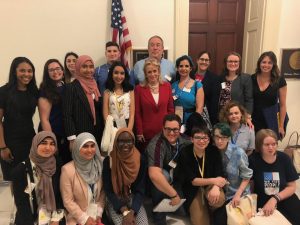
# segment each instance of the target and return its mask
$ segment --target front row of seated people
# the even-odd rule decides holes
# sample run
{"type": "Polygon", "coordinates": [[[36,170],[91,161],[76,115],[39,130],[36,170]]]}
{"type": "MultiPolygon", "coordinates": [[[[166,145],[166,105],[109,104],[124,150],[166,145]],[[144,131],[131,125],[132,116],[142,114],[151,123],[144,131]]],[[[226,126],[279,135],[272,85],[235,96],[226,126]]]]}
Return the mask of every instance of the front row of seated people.
{"type": "MultiPolygon", "coordinates": [[[[181,118],[174,114],[169,114],[164,117],[162,132],[158,133],[150,142],[146,150],[147,162],[144,155],[135,148],[135,138],[131,130],[127,128],[118,130],[112,151],[103,161],[96,141],[93,135],[89,133],[81,133],[76,137],[72,152],[73,160],[63,166],[60,173],[60,162],[56,158],[57,144],[55,135],[51,132],[43,131],[34,136],[29,158],[17,166],[12,173],[13,189],[17,211],[15,224],[33,225],[39,219],[43,219],[52,225],[65,224],[98,225],[104,220],[105,216],[115,224],[127,225],[132,224],[148,224],[147,214],[143,206],[146,185],[147,164],[150,181],[150,189],[153,207],[157,205],[164,197],[170,199],[170,205],[177,205],[182,198],[187,198],[184,207],[193,225],[204,224],[227,224],[225,205],[230,202],[234,207],[238,205],[241,197],[250,193],[249,182],[253,181],[254,192],[258,194],[258,207],[262,209],[266,215],[271,215],[276,208],[293,224],[300,224],[300,202],[295,193],[298,176],[288,156],[281,152],[277,152],[277,135],[271,130],[263,129],[257,133],[255,146],[256,151],[248,157],[243,149],[230,142],[233,133],[227,123],[219,123],[215,125],[211,135],[207,127],[194,127],[191,132],[191,142],[180,135],[181,118]],[[63,216],[65,211],[66,217],[66,223],[63,216]]],[[[152,215],[155,224],[166,224],[166,213],[156,212],[152,215]]]]}

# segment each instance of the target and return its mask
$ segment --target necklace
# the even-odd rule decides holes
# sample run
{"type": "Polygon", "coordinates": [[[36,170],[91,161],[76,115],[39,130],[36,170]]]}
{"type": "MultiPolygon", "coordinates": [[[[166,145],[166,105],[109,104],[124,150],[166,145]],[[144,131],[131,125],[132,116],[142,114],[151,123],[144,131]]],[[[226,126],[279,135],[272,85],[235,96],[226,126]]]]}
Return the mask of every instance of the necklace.
{"type": "Polygon", "coordinates": [[[152,93],[155,94],[159,93],[159,83],[158,83],[154,85],[148,84],[148,85],[152,93]]]}

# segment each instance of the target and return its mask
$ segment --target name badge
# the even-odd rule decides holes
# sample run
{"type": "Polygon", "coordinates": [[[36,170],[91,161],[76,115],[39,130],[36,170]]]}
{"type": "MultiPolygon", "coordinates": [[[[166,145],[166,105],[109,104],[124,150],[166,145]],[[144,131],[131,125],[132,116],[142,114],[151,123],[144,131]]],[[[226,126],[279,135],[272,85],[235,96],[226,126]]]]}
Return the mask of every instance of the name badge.
{"type": "Polygon", "coordinates": [[[50,222],[51,217],[51,213],[46,210],[47,209],[43,207],[41,208],[40,209],[38,213],[38,225],[48,225],[50,222]]]}
{"type": "Polygon", "coordinates": [[[183,90],[185,92],[190,93],[191,91],[191,89],[189,88],[184,87],[183,90]]]}
{"type": "Polygon", "coordinates": [[[221,88],[224,89],[226,88],[226,83],[224,82],[221,83],[221,88]]]}
{"type": "Polygon", "coordinates": [[[173,95],[173,99],[175,102],[178,98],[176,95],[173,95]]]}
{"type": "Polygon", "coordinates": [[[123,101],[124,100],[124,96],[121,96],[117,98],[117,102],[119,103],[123,101]]]}
{"type": "Polygon", "coordinates": [[[175,169],[177,165],[177,163],[173,160],[171,160],[168,165],[172,168],[175,169]]]}
{"type": "Polygon", "coordinates": [[[164,78],[170,82],[172,79],[173,78],[169,75],[167,74],[163,77],[166,77],[164,78]]]}
{"type": "Polygon", "coordinates": [[[88,207],[87,212],[88,216],[89,216],[96,220],[97,216],[98,207],[97,204],[93,203],[90,203],[88,207]]]}
{"type": "Polygon", "coordinates": [[[180,129],[180,133],[184,133],[186,131],[186,127],[185,124],[182,124],[180,129]]]}

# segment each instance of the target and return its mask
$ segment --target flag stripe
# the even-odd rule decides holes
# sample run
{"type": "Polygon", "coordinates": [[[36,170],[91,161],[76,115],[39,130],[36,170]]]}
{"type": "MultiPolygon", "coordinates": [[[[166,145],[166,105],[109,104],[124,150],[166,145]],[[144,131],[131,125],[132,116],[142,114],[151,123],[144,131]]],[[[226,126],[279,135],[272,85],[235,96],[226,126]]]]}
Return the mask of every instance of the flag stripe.
{"type": "Polygon", "coordinates": [[[129,34],[129,30],[127,26],[127,23],[122,4],[122,0],[112,0],[111,19],[111,27],[113,28],[112,33],[112,41],[113,41],[119,44],[121,53],[121,60],[128,68],[129,66],[130,55],[132,44],[129,34]]]}

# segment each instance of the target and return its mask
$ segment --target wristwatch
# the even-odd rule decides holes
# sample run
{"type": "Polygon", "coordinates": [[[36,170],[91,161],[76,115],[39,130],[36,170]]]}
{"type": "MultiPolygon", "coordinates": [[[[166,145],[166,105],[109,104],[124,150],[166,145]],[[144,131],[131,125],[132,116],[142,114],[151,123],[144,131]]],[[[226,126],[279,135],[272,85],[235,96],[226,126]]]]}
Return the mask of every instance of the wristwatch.
{"type": "Polygon", "coordinates": [[[126,210],[122,213],[123,217],[127,216],[130,212],[130,210],[126,210]]]}

